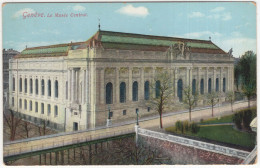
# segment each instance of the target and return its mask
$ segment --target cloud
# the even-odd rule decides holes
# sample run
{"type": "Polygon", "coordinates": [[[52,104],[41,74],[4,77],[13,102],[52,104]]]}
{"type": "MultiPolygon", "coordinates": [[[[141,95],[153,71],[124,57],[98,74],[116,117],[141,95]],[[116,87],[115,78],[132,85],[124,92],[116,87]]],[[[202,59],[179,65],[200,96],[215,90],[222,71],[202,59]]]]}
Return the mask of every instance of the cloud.
{"type": "Polygon", "coordinates": [[[13,17],[16,18],[17,18],[23,15],[24,12],[31,13],[35,13],[35,10],[30,8],[26,8],[22,9],[14,13],[13,17]]]}
{"type": "Polygon", "coordinates": [[[147,16],[149,13],[148,9],[146,7],[140,6],[139,7],[135,7],[132,5],[129,5],[125,6],[117,10],[116,12],[126,15],[137,17],[143,17],[143,18],[147,16]]]}
{"type": "Polygon", "coordinates": [[[197,38],[203,39],[201,38],[205,39],[208,39],[209,37],[209,36],[213,38],[215,37],[219,37],[223,35],[217,32],[203,31],[200,32],[193,32],[184,34],[183,36],[187,38],[192,38],[199,39],[197,38]]]}
{"type": "Polygon", "coordinates": [[[208,18],[211,19],[220,19],[224,21],[228,21],[228,20],[232,19],[232,17],[230,13],[225,13],[221,14],[217,14],[209,15],[208,18]]]}
{"type": "Polygon", "coordinates": [[[73,10],[78,11],[83,11],[87,9],[83,6],[79,5],[75,5],[74,7],[73,5],[73,10]]]}
{"type": "Polygon", "coordinates": [[[196,18],[203,17],[206,15],[200,12],[193,12],[187,16],[190,18],[196,18]]]}
{"type": "Polygon", "coordinates": [[[225,10],[225,8],[223,7],[217,7],[209,11],[212,12],[220,12],[225,10]]]}
{"type": "Polygon", "coordinates": [[[226,13],[222,15],[222,20],[226,21],[232,19],[231,14],[230,13],[226,13]]]}
{"type": "Polygon", "coordinates": [[[32,31],[34,32],[31,32],[31,34],[36,35],[46,33],[50,34],[59,35],[60,33],[60,31],[54,29],[52,30],[40,29],[42,30],[40,30],[36,32],[32,31]]]}

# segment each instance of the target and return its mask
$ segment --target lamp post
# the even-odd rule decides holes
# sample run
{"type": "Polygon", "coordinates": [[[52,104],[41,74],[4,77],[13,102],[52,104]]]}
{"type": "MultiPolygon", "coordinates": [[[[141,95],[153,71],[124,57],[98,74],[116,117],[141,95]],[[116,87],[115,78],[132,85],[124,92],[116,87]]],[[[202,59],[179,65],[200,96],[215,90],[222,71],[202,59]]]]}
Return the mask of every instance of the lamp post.
{"type": "Polygon", "coordinates": [[[138,118],[139,110],[140,109],[136,108],[137,120],[137,124],[135,125],[139,125],[138,118]]]}

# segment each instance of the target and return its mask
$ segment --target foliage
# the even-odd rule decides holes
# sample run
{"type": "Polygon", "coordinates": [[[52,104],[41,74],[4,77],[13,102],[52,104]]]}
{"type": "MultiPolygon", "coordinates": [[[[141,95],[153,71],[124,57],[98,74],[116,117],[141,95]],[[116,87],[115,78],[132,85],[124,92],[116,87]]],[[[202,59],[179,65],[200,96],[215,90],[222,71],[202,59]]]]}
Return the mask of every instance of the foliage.
{"type": "Polygon", "coordinates": [[[217,117],[208,119],[201,122],[203,124],[209,124],[224,123],[230,123],[234,120],[232,120],[233,116],[233,114],[231,115],[223,116],[220,118],[217,117]]]}
{"type": "Polygon", "coordinates": [[[233,121],[238,129],[242,129],[243,128],[247,130],[251,130],[250,125],[251,121],[256,117],[256,108],[246,108],[248,109],[244,109],[239,111],[234,115],[233,120],[233,121]]]}
{"type": "Polygon", "coordinates": [[[189,131],[189,126],[190,128],[189,122],[187,120],[183,122],[183,127],[185,132],[189,131]]]}
{"type": "Polygon", "coordinates": [[[192,132],[194,134],[196,134],[200,129],[199,125],[197,123],[193,122],[190,124],[191,133],[192,132]]]}
{"type": "Polygon", "coordinates": [[[155,77],[154,81],[150,86],[151,95],[155,95],[158,93],[160,93],[156,96],[151,96],[150,100],[148,103],[150,107],[158,112],[160,117],[160,128],[163,128],[162,119],[162,115],[165,110],[166,109],[170,107],[171,103],[171,99],[173,92],[173,87],[170,76],[167,72],[162,72],[158,74],[155,77]],[[158,80],[160,84],[158,85],[158,89],[156,86],[158,80]]]}
{"type": "Polygon", "coordinates": [[[200,128],[198,124],[194,122],[190,123],[186,120],[187,121],[177,121],[175,124],[175,131],[177,132],[181,132],[183,134],[185,132],[189,132],[196,133],[198,132],[200,128]]]}
{"type": "Polygon", "coordinates": [[[207,96],[207,101],[209,102],[207,102],[210,106],[211,104],[212,110],[212,118],[213,116],[213,111],[214,107],[219,101],[219,94],[216,92],[210,92],[212,93],[208,93],[207,96]]]}
{"type": "Polygon", "coordinates": [[[9,136],[10,141],[14,141],[15,140],[16,132],[17,129],[21,123],[22,119],[15,116],[15,112],[11,110],[7,111],[4,111],[4,116],[5,124],[6,122],[10,133],[10,138],[9,136]]]}
{"type": "Polygon", "coordinates": [[[193,95],[192,90],[192,89],[189,85],[189,87],[184,88],[183,92],[184,94],[184,98],[183,103],[184,103],[188,106],[189,110],[189,119],[191,122],[191,109],[195,107],[198,100],[198,94],[197,90],[193,95]]]}
{"type": "Polygon", "coordinates": [[[241,123],[242,125],[242,117],[241,113],[236,113],[233,117],[233,121],[238,129],[241,129],[242,127],[241,123]]]}

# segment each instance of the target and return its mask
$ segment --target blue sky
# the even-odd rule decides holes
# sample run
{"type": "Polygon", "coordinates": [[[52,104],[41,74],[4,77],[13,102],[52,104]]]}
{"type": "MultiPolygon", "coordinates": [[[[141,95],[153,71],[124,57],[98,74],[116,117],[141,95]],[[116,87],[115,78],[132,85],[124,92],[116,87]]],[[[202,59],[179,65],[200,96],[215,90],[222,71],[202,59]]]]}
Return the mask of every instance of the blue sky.
{"type": "Polygon", "coordinates": [[[164,36],[168,36],[208,40],[210,35],[212,41],[226,52],[233,47],[233,54],[236,58],[248,50],[252,50],[256,53],[256,8],[254,4],[250,2],[203,2],[181,3],[182,2],[173,3],[169,2],[165,3],[160,3],[15,3],[8,3],[3,8],[3,48],[12,48],[21,51],[27,46],[30,47],[72,42],[80,41],[84,41],[91,37],[98,29],[98,18],[100,18],[101,26],[101,30],[164,36]],[[32,17],[24,19],[23,15],[36,12],[43,13],[45,17],[32,17]],[[61,18],[57,17],[47,18],[48,13],[55,15],[55,13],[64,14],[68,14],[68,17],[61,18]],[[87,17],[70,17],[71,13],[78,14],[76,13],[87,14],[87,17]]]}

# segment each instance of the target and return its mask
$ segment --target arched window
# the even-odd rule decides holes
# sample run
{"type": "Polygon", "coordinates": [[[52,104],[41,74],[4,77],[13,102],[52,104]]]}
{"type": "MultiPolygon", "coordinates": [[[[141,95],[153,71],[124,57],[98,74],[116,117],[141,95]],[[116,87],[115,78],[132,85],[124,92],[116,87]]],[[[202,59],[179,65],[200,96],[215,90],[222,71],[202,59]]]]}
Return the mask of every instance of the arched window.
{"type": "Polygon", "coordinates": [[[192,95],[195,95],[196,89],[196,79],[193,79],[192,82],[192,95]]]}
{"type": "Polygon", "coordinates": [[[204,79],[201,79],[200,84],[200,93],[203,94],[204,94],[204,79]]]}
{"type": "Polygon", "coordinates": [[[33,81],[34,80],[30,79],[30,94],[34,93],[33,92],[33,81]]]}
{"type": "Polygon", "coordinates": [[[19,91],[22,92],[22,78],[20,78],[19,85],[19,91]]]}
{"type": "Polygon", "coordinates": [[[44,79],[42,79],[41,82],[41,95],[44,95],[45,90],[45,86],[44,79]]]}
{"type": "Polygon", "coordinates": [[[132,93],[133,99],[132,97],[133,101],[138,101],[138,83],[136,80],[133,84],[132,93]]]}
{"type": "Polygon", "coordinates": [[[156,81],[156,88],[155,89],[156,93],[156,97],[157,99],[160,95],[160,89],[161,85],[160,87],[160,81],[158,81],[160,80],[156,81]]]}
{"type": "Polygon", "coordinates": [[[48,80],[48,96],[51,96],[51,80],[48,80]]]}
{"type": "Polygon", "coordinates": [[[109,82],[108,84],[107,82],[106,89],[106,104],[112,104],[113,103],[112,99],[113,101],[113,86],[111,82],[109,82]]]}
{"type": "Polygon", "coordinates": [[[36,79],[35,82],[35,91],[38,96],[38,79],[36,79]]]}
{"type": "Polygon", "coordinates": [[[219,78],[216,78],[216,92],[219,92],[219,78]]]}
{"type": "Polygon", "coordinates": [[[146,81],[144,86],[145,96],[145,100],[149,100],[149,81],[146,81]]]}
{"type": "Polygon", "coordinates": [[[178,85],[177,83],[178,87],[177,96],[179,97],[179,101],[182,102],[182,99],[183,95],[182,97],[183,88],[183,84],[182,79],[179,79],[178,81],[178,85]]]}
{"type": "Polygon", "coordinates": [[[120,103],[122,103],[126,102],[126,86],[125,82],[121,82],[120,87],[120,103]]]}
{"type": "Polygon", "coordinates": [[[25,78],[24,81],[24,92],[27,93],[27,78],[25,78]]]}
{"type": "Polygon", "coordinates": [[[27,100],[25,98],[24,103],[24,109],[27,110],[27,100]]]}
{"type": "Polygon", "coordinates": [[[55,80],[55,97],[58,98],[58,82],[59,81],[55,80]]]}
{"type": "Polygon", "coordinates": [[[208,93],[211,93],[211,84],[212,86],[211,82],[211,78],[209,78],[208,81],[208,93]]]}
{"type": "Polygon", "coordinates": [[[226,92],[226,78],[223,78],[223,92],[226,92]]]}
{"type": "Polygon", "coordinates": [[[15,78],[13,76],[13,91],[15,91],[15,78]]]}

